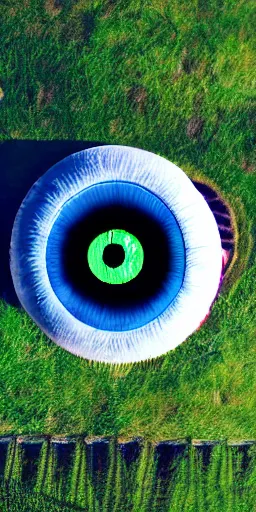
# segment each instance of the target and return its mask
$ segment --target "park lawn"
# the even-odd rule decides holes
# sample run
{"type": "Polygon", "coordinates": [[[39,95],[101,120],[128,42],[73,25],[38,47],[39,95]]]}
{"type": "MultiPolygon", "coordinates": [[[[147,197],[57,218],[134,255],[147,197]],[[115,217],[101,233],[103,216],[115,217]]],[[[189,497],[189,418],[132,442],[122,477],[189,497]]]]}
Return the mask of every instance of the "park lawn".
{"type": "Polygon", "coordinates": [[[253,63],[255,59],[255,9],[252,0],[162,1],[82,1],[24,0],[14,5],[10,0],[3,0],[0,7],[0,88],[0,140],[91,140],[137,147],[159,154],[177,164],[193,179],[205,180],[217,189],[230,206],[236,226],[236,251],[234,263],[207,322],[174,351],[152,361],[121,366],[94,363],[75,356],[57,346],[40,331],[25,312],[0,301],[0,434],[58,433],[96,435],[141,436],[153,440],[187,437],[206,439],[250,439],[256,437],[256,359],[255,328],[256,323],[255,192],[255,129],[256,99],[253,63]],[[190,132],[191,123],[201,128],[190,132]]]}

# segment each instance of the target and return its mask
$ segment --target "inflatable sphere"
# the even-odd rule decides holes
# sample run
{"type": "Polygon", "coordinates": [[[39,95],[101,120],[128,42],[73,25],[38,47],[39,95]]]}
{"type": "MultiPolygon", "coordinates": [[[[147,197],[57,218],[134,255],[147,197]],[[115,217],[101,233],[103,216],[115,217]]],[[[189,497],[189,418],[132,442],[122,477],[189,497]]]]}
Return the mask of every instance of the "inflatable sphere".
{"type": "Polygon", "coordinates": [[[137,362],[159,356],[175,348],[196,330],[207,315],[218,291],[222,270],[222,246],[217,224],[207,202],[182,170],[166,159],[147,151],[125,146],[107,145],[84,150],[69,156],[52,167],[34,184],[24,199],[16,216],[12,232],[10,252],[10,268],[15,289],[21,304],[33,320],[48,337],[66,350],[87,359],[111,363],[137,362]]]}

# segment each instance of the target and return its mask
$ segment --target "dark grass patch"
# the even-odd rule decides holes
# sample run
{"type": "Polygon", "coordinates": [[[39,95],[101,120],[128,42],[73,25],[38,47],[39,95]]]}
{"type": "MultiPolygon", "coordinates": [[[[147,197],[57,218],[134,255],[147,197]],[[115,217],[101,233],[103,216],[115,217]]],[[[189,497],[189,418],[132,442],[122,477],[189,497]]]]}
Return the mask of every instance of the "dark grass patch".
{"type": "Polygon", "coordinates": [[[91,46],[91,39],[96,29],[97,24],[97,20],[100,13],[100,8],[99,6],[92,10],[86,9],[81,7],[76,9],[75,5],[66,17],[65,21],[62,25],[61,34],[61,39],[64,44],[73,42],[77,44],[81,50],[91,46]]]}
{"type": "Polygon", "coordinates": [[[256,172],[256,163],[254,162],[250,162],[247,160],[243,160],[241,166],[244,171],[249,174],[254,173],[256,172]]]}
{"type": "Polygon", "coordinates": [[[83,31],[84,40],[86,44],[89,44],[90,40],[91,37],[95,28],[96,22],[95,15],[90,13],[86,13],[82,15],[82,20],[84,32],[83,31]]]}
{"type": "Polygon", "coordinates": [[[146,106],[147,102],[147,92],[145,88],[141,86],[137,85],[135,85],[128,89],[127,94],[127,98],[133,109],[137,110],[140,113],[144,113],[145,111],[146,106]]]}
{"type": "Polygon", "coordinates": [[[204,120],[198,117],[194,117],[190,119],[187,126],[187,135],[190,139],[194,139],[199,138],[202,133],[204,124],[204,120]]]}
{"type": "Polygon", "coordinates": [[[39,110],[49,105],[50,105],[54,98],[54,86],[49,86],[48,90],[41,86],[38,92],[37,97],[37,106],[39,110]]]}
{"type": "Polygon", "coordinates": [[[64,6],[65,4],[65,0],[54,0],[54,7],[56,8],[60,8],[64,6]]]}
{"type": "Polygon", "coordinates": [[[64,4],[64,0],[45,0],[45,8],[47,13],[51,16],[57,16],[62,10],[64,4]]]}

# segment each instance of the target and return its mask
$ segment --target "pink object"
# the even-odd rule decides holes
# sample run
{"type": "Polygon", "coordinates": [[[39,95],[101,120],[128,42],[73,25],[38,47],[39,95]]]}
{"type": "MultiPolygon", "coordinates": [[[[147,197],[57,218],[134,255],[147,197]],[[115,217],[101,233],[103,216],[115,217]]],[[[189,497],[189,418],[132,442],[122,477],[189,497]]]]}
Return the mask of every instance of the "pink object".
{"type": "MultiPolygon", "coordinates": [[[[222,270],[221,275],[219,288],[216,296],[212,304],[214,303],[219,293],[222,283],[224,277],[225,269],[230,257],[230,251],[223,249],[222,250],[222,270]]],[[[198,330],[199,330],[201,326],[205,323],[208,318],[209,317],[212,305],[211,306],[207,314],[204,318],[200,323],[197,329],[198,330]]]]}

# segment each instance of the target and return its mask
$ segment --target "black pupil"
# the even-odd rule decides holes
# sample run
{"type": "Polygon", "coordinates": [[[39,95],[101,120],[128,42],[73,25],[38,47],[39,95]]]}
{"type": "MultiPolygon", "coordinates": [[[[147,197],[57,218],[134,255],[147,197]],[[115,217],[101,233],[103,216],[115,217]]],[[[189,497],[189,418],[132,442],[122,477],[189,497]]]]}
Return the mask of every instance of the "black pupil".
{"type": "Polygon", "coordinates": [[[106,265],[112,268],[114,268],[118,267],[124,262],[125,256],[125,252],[122,245],[113,243],[108,245],[104,248],[103,255],[103,260],[106,265]]]}
{"type": "MultiPolygon", "coordinates": [[[[63,274],[66,281],[72,285],[79,295],[101,304],[109,304],[108,308],[138,307],[161,291],[167,273],[173,263],[164,229],[154,217],[144,212],[139,206],[133,207],[115,203],[110,205],[97,207],[84,217],[81,214],[81,219],[72,226],[66,234],[61,252],[63,274]],[[115,229],[121,229],[133,234],[142,245],[144,254],[143,266],[137,277],[119,286],[102,282],[94,276],[86,262],[88,250],[91,242],[100,234],[115,229]]],[[[101,257],[106,265],[113,268],[117,267],[124,262],[123,245],[109,243],[105,248],[101,257]]]]}

